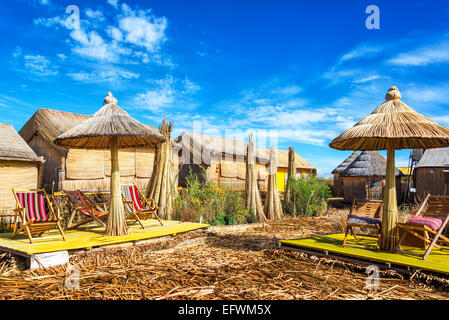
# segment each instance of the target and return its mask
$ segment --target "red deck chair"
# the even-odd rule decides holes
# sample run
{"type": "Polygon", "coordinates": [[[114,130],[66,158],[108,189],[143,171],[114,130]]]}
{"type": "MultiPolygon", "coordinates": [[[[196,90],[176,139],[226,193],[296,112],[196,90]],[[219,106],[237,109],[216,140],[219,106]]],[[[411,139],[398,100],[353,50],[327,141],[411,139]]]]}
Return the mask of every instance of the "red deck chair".
{"type": "Polygon", "coordinates": [[[100,226],[105,227],[105,223],[100,219],[107,217],[108,213],[106,210],[101,208],[100,205],[104,205],[107,203],[97,203],[81,191],[77,190],[78,191],[62,191],[66,194],[72,205],[72,213],[67,224],[67,229],[74,228],[87,223],[94,221],[100,225],[100,226]],[[73,219],[78,212],[78,219],[77,223],[73,223],[73,219]],[[80,219],[80,213],[83,216],[80,219]]]}
{"type": "Polygon", "coordinates": [[[154,217],[158,220],[161,225],[164,225],[157,214],[158,208],[154,206],[154,203],[152,199],[146,199],[143,194],[135,184],[123,184],[121,187],[123,202],[126,210],[130,216],[128,220],[134,219],[137,222],[144,228],[141,220],[145,220],[154,217]],[[142,198],[144,204],[143,206],[140,198],[142,198]]]}
{"type": "MultiPolygon", "coordinates": [[[[33,241],[33,235],[41,235],[45,232],[57,227],[64,241],[66,239],[60,224],[59,209],[57,207],[58,214],[55,213],[54,208],[47,194],[44,189],[11,189],[16,199],[16,205],[12,239],[21,233],[26,234],[31,244],[33,241]],[[19,216],[21,221],[21,226],[18,228],[19,216]],[[46,203],[48,206],[48,213],[46,203]]],[[[56,237],[46,237],[40,239],[47,239],[54,238],[56,237]]]]}

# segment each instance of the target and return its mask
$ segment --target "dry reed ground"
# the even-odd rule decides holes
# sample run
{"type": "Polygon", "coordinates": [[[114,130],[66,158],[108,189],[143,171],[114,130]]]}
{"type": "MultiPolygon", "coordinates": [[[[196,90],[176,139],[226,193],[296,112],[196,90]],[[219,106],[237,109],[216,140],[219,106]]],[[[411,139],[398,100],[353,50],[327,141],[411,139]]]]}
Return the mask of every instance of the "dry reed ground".
{"type": "MultiPolygon", "coordinates": [[[[217,232],[203,231],[191,232],[150,244],[126,248],[117,248],[73,255],[70,262],[80,268],[80,289],[71,291],[65,287],[66,267],[56,267],[45,270],[14,271],[9,259],[0,264],[0,297],[4,299],[449,299],[449,292],[431,288],[424,283],[433,280],[416,273],[411,281],[391,272],[382,274],[379,290],[369,291],[365,289],[366,275],[363,268],[326,259],[320,259],[286,251],[278,250],[274,247],[276,239],[307,237],[319,234],[341,231],[342,216],[348,211],[340,211],[331,216],[312,218],[293,218],[271,222],[261,227],[242,229],[226,229],[217,232]]],[[[437,283],[448,288],[447,280],[442,279],[437,283]]]]}

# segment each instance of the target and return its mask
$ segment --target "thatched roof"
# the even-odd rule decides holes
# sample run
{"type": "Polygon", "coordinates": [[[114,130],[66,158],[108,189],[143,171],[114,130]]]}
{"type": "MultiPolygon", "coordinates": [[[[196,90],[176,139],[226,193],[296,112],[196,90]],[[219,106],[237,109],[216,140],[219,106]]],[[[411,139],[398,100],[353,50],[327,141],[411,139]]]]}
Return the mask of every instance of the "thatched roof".
{"type": "MultiPolygon", "coordinates": [[[[295,152],[295,165],[296,169],[305,169],[316,170],[316,168],[308,162],[295,152]]],[[[284,168],[288,168],[288,150],[277,150],[277,157],[278,167],[284,168]]],[[[265,150],[267,154],[267,158],[268,156],[269,158],[270,150],[265,150]]]]}
{"type": "Polygon", "coordinates": [[[113,97],[110,91],[104,101],[105,105],[90,118],[85,120],[78,125],[58,136],[54,141],[55,144],[61,146],[88,149],[107,149],[111,147],[113,137],[117,139],[117,147],[120,148],[156,145],[167,140],[159,131],[151,131],[144,125],[132,117],[125,111],[117,105],[117,100],[113,97]]]}
{"type": "Polygon", "coordinates": [[[336,173],[340,173],[344,171],[355,159],[359,154],[356,150],[352,154],[341,163],[331,172],[332,174],[336,173]]]}
{"type": "Polygon", "coordinates": [[[398,89],[392,86],[385,97],[386,101],[378,107],[369,115],[358,122],[351,128],[341,134],[330,143],[330,147],[341,150],[385,150],[389,147],[396,149],[431,148],[439,148],[449,146],[449,129],[439,125],[430,119],[418,113],[401,101],[401,95],[398,89]]]}
{"type": "Polygon", "coordinates": [[[42,162],[42,161],[22,138],[15,130],[11,125],[7,124],[0,123],[0,160],[17,160],[21,161],[42,162]]]}
{"type": "MultiPolygon", "coordinates": [[[[53,140],[63,133],[76,126],[85,120],[91,118],[91,116],[87,115],[72,113],[53,109],[41,108],[36,111],[35,113],[20,130],[19,133],[26,142],[29,142],[35,134],[39,135],[62,155],[67,156],[67,148],[61,147],[54,144],[53,140]]],[[[148,125],[144,125],[150,130],[155,132],[159,131],[155,127],[148,125]]]]}
{"type": "Polygon", "coordinates": [[[449,166],[449,148],[438,148],[436,149],[430,149],[425,151],[420,160],[417,164],[416,167],[445,167],[449,166]]]}
{"type": "MultiPolygon", "coordinates": [[[[184,159],[184,163],[192,162],[195,164],[205,163],[209,166],[211,158],[222,155],[232,156],[244,158],[247,152],[247,144],[242,141],[235,140],[214,136],[192,132],[184,131],[174,141],[181,145],[183,150],[190,150],[190,159],[186,158],[187,154],[183,154],[184,159]]],[[[255,152],[255,156],[256,160],[267,164],[269,159],[264,151],[256,149],[255,152]]]]}
{"type": "MultiPolygon", "coordinates": [[[[354,176],[385,176],[386,172],[386,160],[379,152],[375,151],[364,151],[354,159],[354,160],[345,170],[341,172],[341,176],[345,177],[354,176]]],[[[402,173],[396,168],[396,175],[402,175],[402,173]]]]}
{"type": "MultiPolygon", "coordinates": [[[[246,158],[247,154],[247,148],[248,144],[242,141],[213,136],[192,132],[184,131],[174,140],[182,146],[183,150],[190,150],[190,161],[196,164],[204,163],[206,164],[210,164],[210,157],[225,155],[246,158]],[[203,157],[203,161],[201,161],[201,157],[203,157]]],[[[254,153],[257,161],[263,164],[268,164],[270,150],[268,149],[255,148],[254,153]]],[[[313,166],[296,153],[295,154],[295,168],[304,169],[316,170],[313,166]]],[[[278,167],[288,167],[288,150],[278,150],[278,167]]]]}

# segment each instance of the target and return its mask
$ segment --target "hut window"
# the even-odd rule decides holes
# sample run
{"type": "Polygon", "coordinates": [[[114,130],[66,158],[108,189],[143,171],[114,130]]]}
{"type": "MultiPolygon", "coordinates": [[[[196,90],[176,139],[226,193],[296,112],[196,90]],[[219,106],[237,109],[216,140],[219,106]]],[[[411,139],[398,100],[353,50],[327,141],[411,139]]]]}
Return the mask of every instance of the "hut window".
{"type": "Polygon", "coordinates": [[[431,169],[428,171],[432,174],[435,172],[433,171],[435,170],[431,169]]]}

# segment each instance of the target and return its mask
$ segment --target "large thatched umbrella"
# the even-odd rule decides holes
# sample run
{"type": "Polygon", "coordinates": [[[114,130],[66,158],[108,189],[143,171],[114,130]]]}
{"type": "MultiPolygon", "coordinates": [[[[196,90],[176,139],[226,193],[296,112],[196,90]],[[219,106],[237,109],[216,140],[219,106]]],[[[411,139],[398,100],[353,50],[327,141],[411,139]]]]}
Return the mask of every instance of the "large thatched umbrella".
{"type": "Polygon", "coordinates": [[[54,140],[55,144],[65,147],[72,148],[95,149],[111,149],[111,198],[110,211],[108,221],[106,228],[106,235],[124,235],[128,233],[125,221],[124,210],[121,196],[119,167],[118,156],[118,149],[130,147],[154,145],[165,141],[167,139],[158,132],[150,131],[141,123],[133,118],[125,111],[117,105],[117,98],[116,100],[110,91],[104,101],[104,106],[90,118],[62,134],[54,140]]]}
{"type": "Polygon", "coordinates": [[[382,230],[382,235],[380,241],[380,248],[384,250],[394,250],[397,243],[397,223],[398,219],[395,180],[395,149],[418,149],[437,148],[449,146],[449,129],[439,125],[430,119],[418,113],[401,101],[401,95],[397,87],[393,86],[388,91],[385,102],[378,107],[369,115],[358,122],[351,128],[338,136],[330,143],[330,147],[341,150],[387,150],[386,183],[384,194],[384,204],[382,230]]]}

